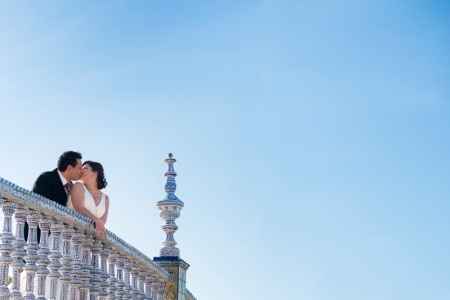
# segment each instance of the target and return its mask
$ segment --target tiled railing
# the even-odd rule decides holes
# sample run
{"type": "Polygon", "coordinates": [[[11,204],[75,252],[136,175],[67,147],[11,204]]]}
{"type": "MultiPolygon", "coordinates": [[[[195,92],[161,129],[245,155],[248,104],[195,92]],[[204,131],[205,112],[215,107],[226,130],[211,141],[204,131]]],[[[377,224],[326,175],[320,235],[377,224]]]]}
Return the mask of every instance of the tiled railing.
{"type": "Polygon", "coordinates": [[[13,299],[37,300],[52,299],[71,300],[142,299],[163,300],[165,287],[169,281],[169,274],[141,252],[108,230],[106,240],[97,240],[92,221],[87,217],[16,185],[0,177],[0,205],[3,216],[3,223],[0,236],[0,300],[13,299]],[[24,239],[24,225],[26,221],[29,227],[28,240],[24,239]],[[37,227],[41,229],[40,242],[37,238],[37,227]]]}

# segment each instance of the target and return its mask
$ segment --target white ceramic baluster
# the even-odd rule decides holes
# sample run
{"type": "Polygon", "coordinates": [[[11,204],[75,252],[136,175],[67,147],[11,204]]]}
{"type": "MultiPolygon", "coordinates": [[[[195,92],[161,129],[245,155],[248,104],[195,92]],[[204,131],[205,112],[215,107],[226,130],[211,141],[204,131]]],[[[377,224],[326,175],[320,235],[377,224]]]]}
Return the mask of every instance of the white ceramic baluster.
{"type": "Polygon", "coordinates": [[[48,239],[50,227],[50,223],[49,219],[44,216],[40,216],[39,225],[41,232],[40,238],[39,249],[37,252],[38,256],[37,267],[38,268],[37,273],[37,300],[46,300],[46,292],[45,294],[46,286],[46,279],[49,272],[47,267],[50,263],[48,255],[50,254],[48,243],[48,239]]]}
{"type": "Polygon", "coordinates": [[[72,236],[71,241],[72,251],[72,276],[70,288],[70,300],[78,300],[81,286],[82,271],[81,258],[81,244],[83,235],[79,231],[75,231],[72,236]]]}
{"type": "Polygon", "coordinates": [[[164,298],[164,290],[165,284],[162,280],[161,282],[160,280],[159,285],[157,289],[157,298],[155,299],[159,300],[163,300],[164,298]]]}
{"type": "Polygon", "coordinates": [[[0,205],[2,206],[3,216],[3,226],[1,234],[0,255],[0,300],[9,300],[10,292],[8,287],[7,282],[9,267],[13,260],[11,256],[11,253],[13,249],[13,242],[14,238],[12,234],[12,216],[15,208],[14,204],[10,202],[0,198],[0,205]]]}
{"type": "Polygon", "coordinates": [[[137,278],[138,273],[137,266],[134,262],[131,269],[131,291],[132,299],[134,300],[138,300],[139,295],[138,282],[138,276],[137,278]]]}
{"type": "Polygon", "coordinates": [[[101,287],[100,268],[99,263],[100,265],[100,258],[101,242],[95,239],[94,244],[92,249],[91,266],[91,281],[90,292],[89,292],[91,300],[96,300],[99,295],[101,290],[100,287],[101,287]]]}
{"type": "Polygon", "coordinates": [[[26,262],[25,270],[26,274],[26,293],[24,299],[27,300],[35,300],[34,289],[34,284],[35,274],[37,270],[36,261],[38,260],[37,249],[38,251],[37,233],[37,229],[40,216],[35,212],[31,210],[27,216],[27,222],[29,226],[29,230],[27,239],[26,254],[25,258],[26,262]]]}
{"type": "Polygon", "coordinates": [[[62,266],[60,260],[61,256],[61,238],[63,227],[63,225],[52,219],[50,228],[51,232],[50,239],[50,256],[49,254],[50,263],[48,267],[50,271],[48,276],[50,283],[49,300],[57,300],[58,283],[58,279],[61,277],[59,271],[62,266]]]}
{"type": "Polygon", "coordinates": [[[152,289],[154,279],[153,275],[149,274],[147,274],[145,280],[145,299],[150,300],[152,299],[153,292],[152,289]]]}
{"type": "Polygon", "coordinates": [[[123,273],[124,261],[124,257],[118,255],[116,261],[117,277],[116,286],[116,299],[122,299],[122,298],[124,291],[124,284],[125,286],[123,279],[124,278],[123,273]]]}
{"type": "Polygon", "coordinates": [[[108,263],[108,288],[107,293],[108,291],[108,295],[107,299],[110,300],[115,300],[116,284],[115,267],[117,259],[117,255],[115,251],[111,251],[109,256],[108,263]]]}
{"type": "Polygon", "coordinates": [[[142,271],[142,269],[139,269],[138,272],[138,286],[139,294],[138,299],[140,300],[144,300],[145,296],[145,290],[144,286],[145,282],[144,283],[145,277],[145,272],[142,271]]]}
{"type": "Polygon", "coordinates": [[[71,239],[74,232],[72,228],[68,225],[64,225],[64,228],[62,232],[62,255],[61,262],[62,266],[60,270],[61,275],[62,275],[60,279],[61,285],[60,295],[58,299],[61,300],[65,300],[69,299],[69,289],[72,278],[72,266],[71,243],[71,239]]]}
{"type": "Polygon", "coordinates": [[[24,257],[26,254],[25,247],[24,230],[24,226],[26,219],[26,211],[22,205],[16,204],[15,216],[16,228],[15,239],[13,242],[14,250],[12,254],[13,260],[13,280],[11,298],[13,300],[22,300],[23,298],[21,292],[21,284],[20,280],[21,274],[25,265],[24,261],[24,257]]]}
{"type": "Polygon", "coordinates": [[[131,278],[131,272],[130,274],[132,264],[131,263],[129,257],[126,257],[124,264],[124,279],[125,285],[124,289],[125,293],[123,299],[124,300],[131,300],[132,298],[131,278]]]}
{"type": "Polygon", "coordinates": [[[159,281],[155,280],[154,280],[152,284],[152,299],[154,300],[158,300],[159,287],[160,287],[159,281]]]}
{"type": "Polygon", "coordinates": [[[80,300],[88,300],[88,295],[90,287],[91,275],[91,256],[92,238],[88,235],[84,235],[82,240],[81,249],[81,258],[82,268],[81,283],[80,296],[80,300]]]}
{"type": "Polygon", "coordinates": [[[104,244],[106,243],[102,243],[102,247],[100,253],[101,262],[100,263],[101,279],[102,277],[101,288],[101,296],[104,300],[108,295],[108,291],[109,285],[108,281],[109,277],[107,266],[108,268],[108,258],[111,252],[111,250],[104,244]]]}

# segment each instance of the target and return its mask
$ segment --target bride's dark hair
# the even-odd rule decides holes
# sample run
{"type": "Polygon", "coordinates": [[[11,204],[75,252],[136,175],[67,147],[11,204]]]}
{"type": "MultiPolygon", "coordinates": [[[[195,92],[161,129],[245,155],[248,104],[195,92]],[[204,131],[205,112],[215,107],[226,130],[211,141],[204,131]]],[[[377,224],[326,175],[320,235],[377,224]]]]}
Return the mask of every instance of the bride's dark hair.
{"type": "Polygon", "coordinates": [[[92,161],[85,161],[83,164],[83,166],[87,164],[88,165],[92,168],[93,171],[97,173],[97,188],[100,190],[106,187],[107,186],[107,182],[104,174],[104,170],[103,167],[100,163],[92,161]]]}

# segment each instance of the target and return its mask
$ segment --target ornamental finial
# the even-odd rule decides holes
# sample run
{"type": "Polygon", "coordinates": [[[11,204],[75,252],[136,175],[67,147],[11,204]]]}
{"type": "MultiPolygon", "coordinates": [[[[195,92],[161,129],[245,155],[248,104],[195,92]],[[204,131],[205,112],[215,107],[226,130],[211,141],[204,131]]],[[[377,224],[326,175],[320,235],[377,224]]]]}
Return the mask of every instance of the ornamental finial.
{"type": "Polygon", "coordinates": [[[165,175],[167,179],[165,187],[165,192],[166,190],[167,195],[165,200],[178,201],[176,200],[180,201],[175,194],[176,188],[176,183],[175,178],[177,174],[174,169],[174,164],[177,160],[173,158],[173,154],[169,153],[168,157],[170,158],[165,159],[165,161],[168,165],[168,170],[165,174],[165,175]]]}
{"type": "Polygon", "coordinates": [[[176,161],[173,154],[169,152],[168,157],[165,161],[168,165],[168,170],[164,175],[167,177],[165,187],[166,197],[157,204],[160,210],[160,216],[165,221],[165,225],[162,226],[162,230],[166,233],[166,239],[163,243],[160,253],[160,256],[179,256],[179,250],[176,246],[176,242],[173,236],[178,227],[175,223],[175,219],[179,217],[181,209],[183,208],[184,204],[175,194],[176,188],[176,183],[175,178],[177,175],[174,168],[174,164],[176,161]]]}

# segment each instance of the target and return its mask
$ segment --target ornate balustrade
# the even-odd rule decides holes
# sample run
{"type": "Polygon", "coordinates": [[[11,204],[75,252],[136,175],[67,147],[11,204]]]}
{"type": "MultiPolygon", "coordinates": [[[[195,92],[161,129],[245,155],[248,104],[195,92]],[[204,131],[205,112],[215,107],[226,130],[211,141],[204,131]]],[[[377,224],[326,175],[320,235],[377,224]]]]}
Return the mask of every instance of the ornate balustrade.
{"type": "Polygon", "coordinates": [[[0,206],[3,213],[3,223],[0,235],[0,300],[12,299],[19,300],[49,299],[74,300],[93,300],[120,299],[164,300],[165,287],[169,282],[169,274],[141,252],[108,230],[106,240],[97,240],[92,222],[89,218],[18,186],[0,177],[0,206]],[[27,241],[25,243],[24,228],[25,221],[30,225],[27,241]],[[40,242],[37,238],[38,226],[41,230],[40,242]]]}

